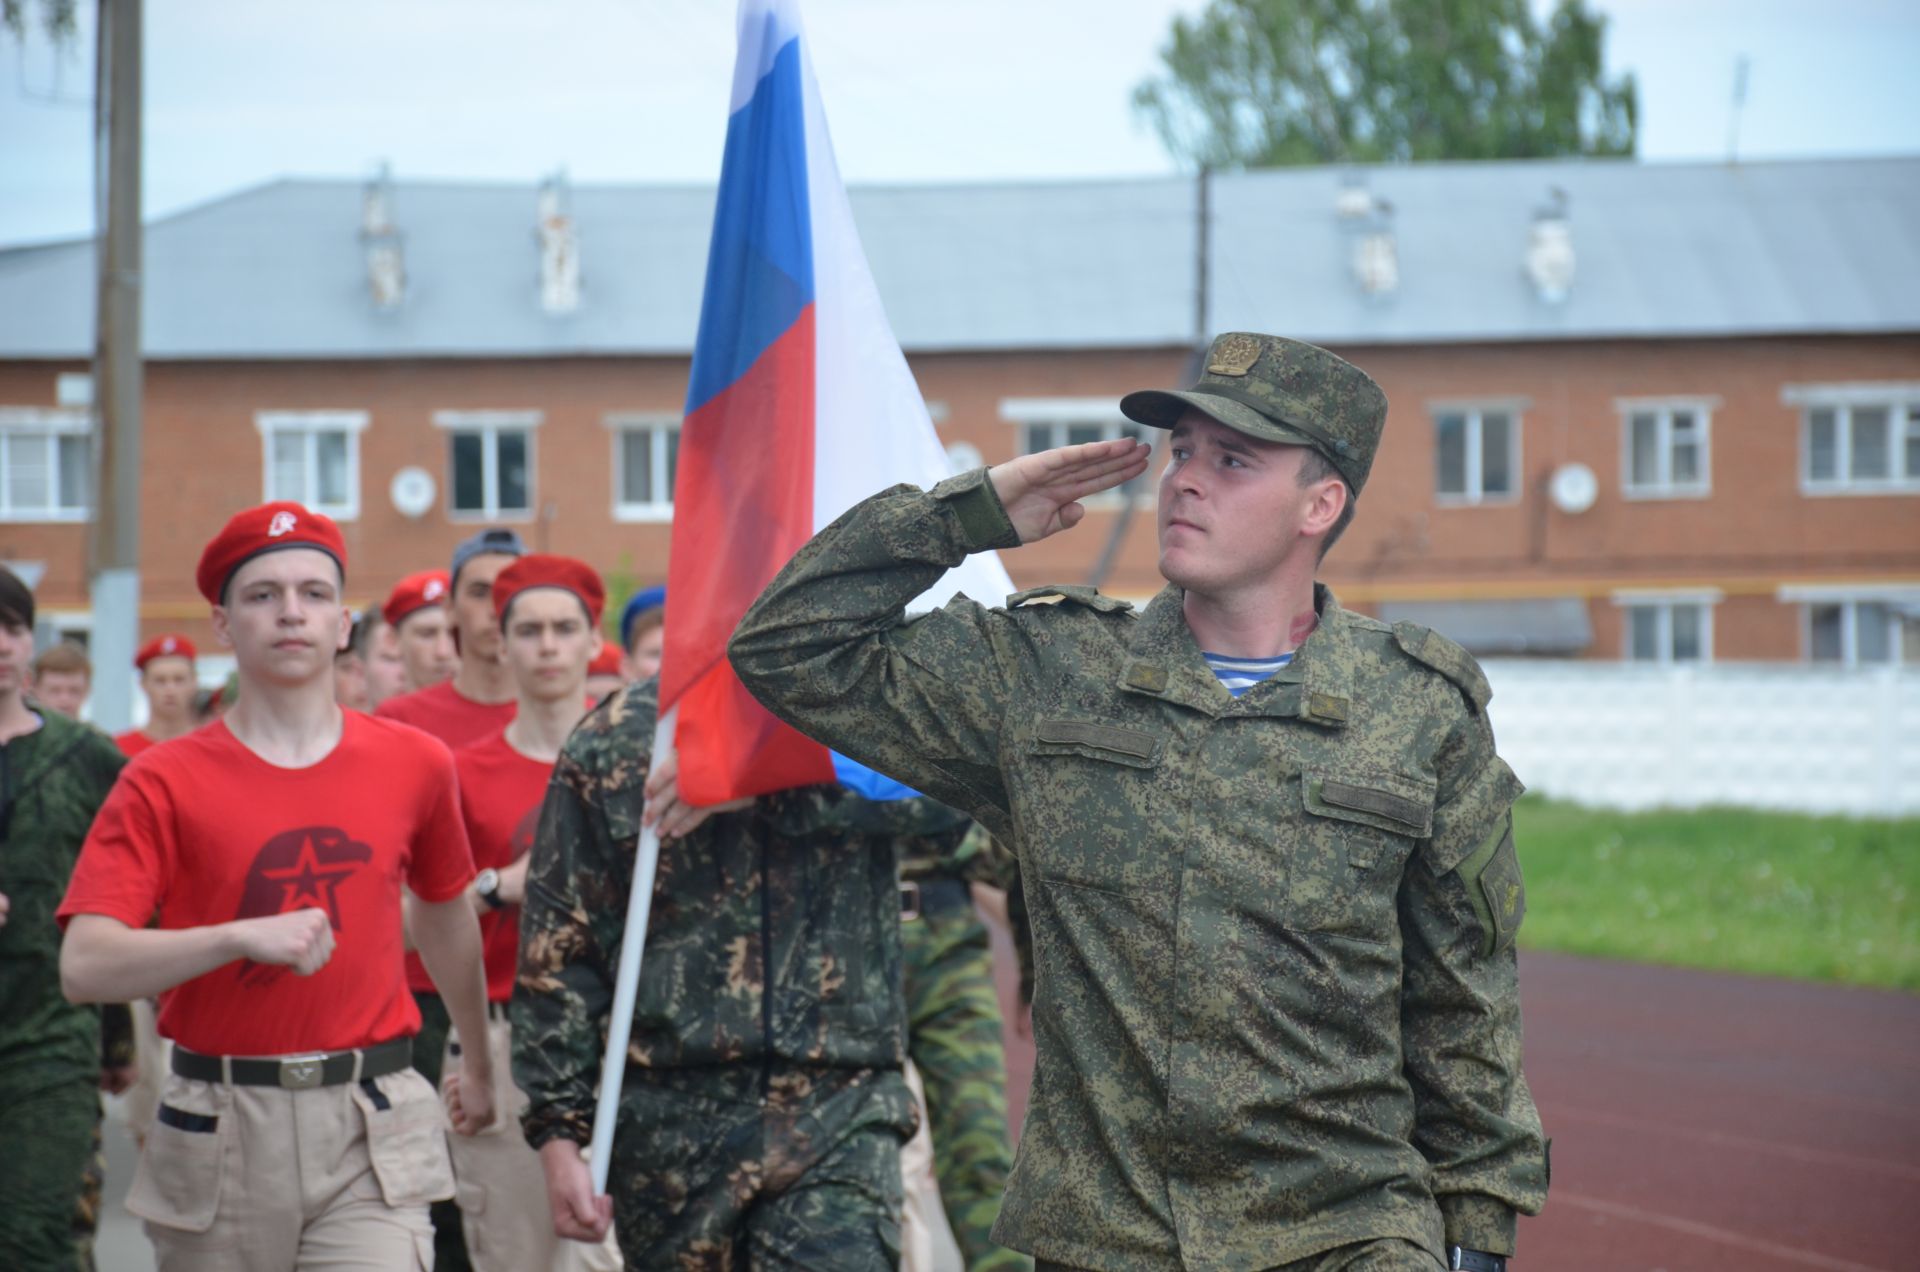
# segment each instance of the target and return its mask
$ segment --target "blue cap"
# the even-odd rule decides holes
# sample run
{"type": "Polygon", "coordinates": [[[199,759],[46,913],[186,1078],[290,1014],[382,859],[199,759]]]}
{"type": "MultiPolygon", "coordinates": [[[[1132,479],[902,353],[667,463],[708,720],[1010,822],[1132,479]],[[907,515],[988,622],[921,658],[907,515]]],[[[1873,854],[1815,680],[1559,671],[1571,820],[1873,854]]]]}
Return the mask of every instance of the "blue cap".
{"type": "Polygon", "coordinates": [[[451,583],[456,582],[463,566],[477,555],[496,554],[518,557],[526,555],[527,549],[519,535],[512,529],[493,527],[480,531],[463,541],[454,549],[449,574],[451,583]]]}
{"type": "Polygon", "coordinates": [[[662,584],[641,590],[632,595],[625,605],[620,622],[621,646],[623,650],[630,648],[633,628],[638,619],[647,612],[664,606],[667,591],[662,584]]]}

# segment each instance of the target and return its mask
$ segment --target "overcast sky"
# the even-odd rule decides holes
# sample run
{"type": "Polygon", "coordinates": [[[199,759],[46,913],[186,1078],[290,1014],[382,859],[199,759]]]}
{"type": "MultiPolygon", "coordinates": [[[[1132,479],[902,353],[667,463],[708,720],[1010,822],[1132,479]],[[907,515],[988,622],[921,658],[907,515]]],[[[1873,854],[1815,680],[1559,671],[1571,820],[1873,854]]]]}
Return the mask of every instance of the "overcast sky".
{"type": "MultiPolygon", "coordinates": [[[[397,176],[530,182],[563,165],[576,182],[711,182],[717,175],[733,55],[733,0],[273,0],[156,0],[147,4],[146,213],[155,217],[280,175],[362,177],[384,158],[397,176]]],[[[811,0],[802,7],[843,173],[854,183],[1051,179],[1168,173],[1174,166],[1129,108],[1131,87],[1154,71],[1171,14],[1201,8],[1198,0],[811,0]]],[[[1744,53],[1753,63],[1739,147],[1742,158],[1920,153],[1920,5],[1910,0],[1598,0],[1611,19],[1607,65],[1636,74],[1641,92],[1640,156],[1650,160],[1726,158],[1734,61],[1744,53]]],[[[0,245],[92,231],[91,141],[92,3],[85,3],[78,46],[64,56],[36,36],[22,46],[0,33],[0,245]]]]}

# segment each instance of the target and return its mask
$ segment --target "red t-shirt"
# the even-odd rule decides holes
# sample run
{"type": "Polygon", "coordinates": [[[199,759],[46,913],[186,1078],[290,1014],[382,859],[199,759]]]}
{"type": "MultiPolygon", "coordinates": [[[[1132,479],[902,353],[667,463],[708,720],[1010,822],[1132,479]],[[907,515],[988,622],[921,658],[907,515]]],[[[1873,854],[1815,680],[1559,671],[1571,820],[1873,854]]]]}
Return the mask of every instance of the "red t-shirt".
{"type": "Polygon", "coordinates": [[[126,757],[131,758],[159,744],[139,730],[130,730],[113,736],[113,740],[126,757]]]}
{"type": "Polygon", "coordinates": [[[450,755],[444,746],[421,732],[345,711],[342,737],[326,758],[304,769],[278,768],[253,753],[219,721],[130,762],[91,826],[58,916],[98,913],[140,929],[158,914],[158,927],[176,930],[318,906],[330,912],[336,943],[330,962],[311,977],[298,976],[290,967],[235,961],[181,984],[164,996],[159,1032],[203,1054],[277,1055],[365,1046],[416,1033],[420,1020],[402,975],[401,882],[430,902],[458,897],[474,875],[450,755]]]}
{"type": "MultiPolygon", "coordinates": [[[[477,869],[502,869],[521,859],[531,849],[553,764],[529,758],[512,748],[502,732],[455,753],[462,813],[477,869]]],[[[516,979],[520,906],[508,905],[482,913],[479,920],[484,944],[488,996],[494,1002],[508,1002],[516,979]]],[[[409,987],[430,992],[433,988],[417,955],[408,955],[409,987]]]]}
{"type": "Polygon", "coordinates": [[[450,680],[382,701],[375,709],[374,715],[411,725],[438,738],[455,751],[481,741],[503,729],[517,714],[517,703],[513,698],[498,704],[479,703],[458,693],[450,680]]]}

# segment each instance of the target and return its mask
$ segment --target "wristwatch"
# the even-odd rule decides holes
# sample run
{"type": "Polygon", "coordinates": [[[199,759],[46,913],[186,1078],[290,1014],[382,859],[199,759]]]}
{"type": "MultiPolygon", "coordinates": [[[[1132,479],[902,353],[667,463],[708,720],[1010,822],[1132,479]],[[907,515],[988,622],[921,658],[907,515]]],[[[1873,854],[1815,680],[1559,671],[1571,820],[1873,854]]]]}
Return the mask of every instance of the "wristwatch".
{"type": "Polygon", "coordinates": [[[505,904],[499,896],[500,878],[498,871],[492,867],[481,870],[476,876],[474,883],[475,892],[489,909],[499,909],[505,904]]]}
{"type": "Polygon", "coordinates": [[[1507,1258],[1503,1256],[1464,1248],[1456,1245],[1447,1247],[1447,1267],[1462,1272],[1507,1272],[1507,1258]]]}

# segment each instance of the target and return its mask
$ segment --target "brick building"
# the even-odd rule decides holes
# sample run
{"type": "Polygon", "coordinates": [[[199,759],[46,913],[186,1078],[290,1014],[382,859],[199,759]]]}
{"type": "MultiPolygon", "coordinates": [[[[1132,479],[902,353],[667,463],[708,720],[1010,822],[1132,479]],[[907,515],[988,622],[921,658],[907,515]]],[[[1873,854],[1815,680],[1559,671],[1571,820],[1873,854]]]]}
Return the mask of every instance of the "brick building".
{"type": "MultiPolygon", "coordinates": [[[[1184,379],[1197,329],[1283,331],[1328,345],[1376,375],[1392,403],[1388,431],[1357,521],[1324,572],[1348,605],[1429,622],[1483,652],[1613,658],[1920,663],[1920,216],[1920,159],[1721,165],[1547,162],[1292,170],[1214,176],[1204,198],[1190,180],[855,190],[853,203],[889,313],[956,463],[993,462],[1028,448],[1115,434],[1122,392],[1184,379]]],[[[375,599],[402,573],[440,562],[476,522],[513,524],[532,542],[640,583],[664,578],[676,436],[700,291],[712,191],[281,181],[151,224],[146,243],[142,629],[207,633],[190,575],[200,543],[232,510],[271,497],[297,497],[340,518],[352,553],[351,601],[375,599]]],[[[92,251],[79,241],[0,251],[0,556],[35,576],[50,624],[85,637],[92,251]]],[[[1007,557],[1017,583],[1086,579],[1122,527],[1103,586],[1133,599],[1156,591],[1151,483],[1130,505],[1109,496],[1077,531],[1007,557]]]]}

